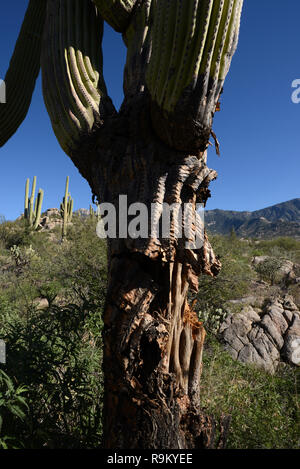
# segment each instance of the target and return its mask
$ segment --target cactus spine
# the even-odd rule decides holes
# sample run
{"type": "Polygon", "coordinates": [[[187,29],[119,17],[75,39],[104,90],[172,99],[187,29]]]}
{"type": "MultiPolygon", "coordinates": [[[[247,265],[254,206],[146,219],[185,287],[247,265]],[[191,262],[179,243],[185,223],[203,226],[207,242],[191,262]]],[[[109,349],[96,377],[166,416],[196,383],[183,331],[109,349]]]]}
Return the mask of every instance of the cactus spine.
{"type": "Polygon", "coordinates": [[[69,176],[67,176],[66,181],[65,190],[65,194],[63,198],[63,202],[60,205],[60,213],[63,220],[62,229],[62,239],[66,238],[67,233],[67,229],[68,223],[72,222],[73,210],[73,200],[69,192],[69,176]]]}
{"type": "Polygon", "coordinates": [[[39,225],[42,211],[42,202],[43,204],[44,191],[40,188],[36,198],[35,199],[36,183],[36,176],[34,176],[32,185],[31,194],[29,198],[29,188],[30,182],[29,178],[26,180],[25,191],[24,217],[28,224],[29,228],[33,230],[37,230],[39,225]]]}

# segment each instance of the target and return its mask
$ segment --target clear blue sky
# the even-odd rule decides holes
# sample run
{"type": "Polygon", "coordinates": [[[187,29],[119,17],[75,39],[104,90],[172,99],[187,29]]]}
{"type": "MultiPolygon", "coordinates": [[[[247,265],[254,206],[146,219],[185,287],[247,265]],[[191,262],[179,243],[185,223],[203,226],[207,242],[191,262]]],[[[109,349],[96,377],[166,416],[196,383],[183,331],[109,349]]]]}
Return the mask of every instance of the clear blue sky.
{"type": "MultiPolygon", "coordinates": [[[[291,199],[300,197],[300,106],[291,102],[291,82],[300,77],[299,29],[300,0],[287,0],[283,3],[276,0],[245,0],[239,46],[225,84],[220,113],[216,114],[214,129],[221,144],[221,158],[217,157],[213,148],[209,153],[209,165],[218,171],[218,180],[211,185],[212,195],[207,207],[236,210],[254,210],[291,199]]],[[[44,208],[58,206],[63,195],[66,175],[70,175],[70,190],[75,200],[75,208],[88,207],[92,200],[89,187],[67,156],[61,150],[54,136],[41,94],[41,82],[39,78],[27,118],[14,136],[0,151],[0,213],[8,219],[16,218],[23,210],[24,187],[26,178],[36,175],[38,179],[38,186],[45,190],[44,208]]],[[[107,26],[104,37],[104,72],[109,92],[116,106],[121,105],[123,70],[126,51],[120,36],[107,26]]],[[[12,2],[2,2],[0,24],[0,78],[4,78],[28,1],[16,0],[12,2]]]]}

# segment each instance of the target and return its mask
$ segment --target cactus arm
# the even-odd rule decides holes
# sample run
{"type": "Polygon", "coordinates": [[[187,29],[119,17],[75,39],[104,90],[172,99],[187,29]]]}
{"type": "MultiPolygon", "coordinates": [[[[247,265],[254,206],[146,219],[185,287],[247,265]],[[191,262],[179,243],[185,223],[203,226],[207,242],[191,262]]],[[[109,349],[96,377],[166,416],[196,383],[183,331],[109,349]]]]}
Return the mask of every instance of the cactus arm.
{"type": "Polygon", "coordinates": [[[31,194],[29,204],[29,225],[31,226],[33,225],[34,213],[34,202],[36,187],[36,176],[34,176],[32,186],[31,194]]]}
{"type": "Polygon", "coordinates": [[[46,0],[30,0],[13,54],[5,77],[6,91],[6,103],[0,105],[0,146],[3,146],[16,131],[26,117],[30,104],[36,81],[40,67],[40,59],[42,36],[46,12],[46,0]]]}
{"type": "Polygon", "coordinates": [[[73,198],[72,200],[71,195],[69,192],[69,176],[67,176],[66,181],[65,190],[65,194],[63,198],[63,202],[60,205],[60,210],[61,216],[63,220],[62,227],[62,239],[66,238],[67,232],[67,227],[68,223],[72,221],[73,211],[73,198]]]}
{"type": "Polygon", "coordinates": [[[68,219],[70,223],[72,221],[73,213],[73,206],[74,202],[72,198],[71,198],[69,202],[68,209],[68,219]]]}
{"type": "MultiPolygon", "coordinates": [[[[151,51],[144,65],[144,80],[152,101],[151,116],[153,127],[160,138],[171,147],[181,150],[204,152],[207,147],[212,127],[212,122],[217,102],[233,57],[237,44],[243,0],[152,0],[150,18],[144,32],[147,36],[144,47],[140,47],[140,55],[146,55],[146,45],[151,51]]],[[[135,56],[135,60],[127,59],[126,88],[132,94],[133,89],[127,79],[134,80],[138,53],[136,44],[140,44],[140,33],[137,25],[132,33],[132,26],[126,30],[125,36],[128,47],[128,58],[135,56]]],[[[138,5],[135,10],[133,25],[143,21],[142,6],[138,5]]],[[[142,76],[139,83],[143,84],[142,76]]]]}
{"type": "Polygon", "coordinates": [[[29,178],[27,178],[25,186],[25,196],[24,213],[24,218],[27,219],[28,219],[29,198],[29,186],[30,182],[29,178]]]}
{"type": "Polygon", "coordinates": [[[104,20],[108,22],[116,31],[120,32],[124,32],[127,27],[129,23],[130,17],[131,12],[137,0],[93,0],[99,11],[104,20]]]}
{"type": "Polygon", "coordinates": [[[173,0],[171,10],[168,2],[160,2],[156,0],[158,11],[154,18],[153,37],[152,41],[153,50],[146,76],[147,85],[152,97],[162,109],[170,112],[174,111],[177,103],[185,90],[191,86],[191,93],[196,87],[200,77],[203,84],[202,94],[206,96],[209,79],[214,79],[216,74],[218,79],[221,64],[222,66],[221,80],[225,78],[225,73],[223,49],[226,48],[227,68],[234,53],[230,31],[239,21],[241,12],[242,0],[206,0],[202,1],[190,0],[184,3],[183,0],[173,0]],[[173,16],[176,8],[176,19],[175,26],[173,16]]]}
{"type": "Polygon", "coordinates": [[[42,211],[42,206],[44,194],[44,191],[41,189],[39,189],[38,196],[37,196],[36,215],[35,220],[33,226],[33,230],[37,230],[37,229],[39,225],[42,211]]]}
{"type": "Polygon", "coordinates": [[[47,16],[41,60],[44,99],[52,124],[55,134],[63,150],[70,156],[79,149],[81,141],[92,134],[102,123],[104,118],[108,115],[114,115],[115,110],[107,92],[102,72],[102,51],[101,47],[103,30],[103,21],[92,2],[85,0],[48,0],[47,16]]]}
{"type": "Polygon", "coordinates": [[[63,224],[62,237],[65,238],[67,233],[68,214],[68,202],[69,180],[69,176],[67,176],[66,181],[65,190],[65,194],[63,200],[63,224]]]}
{"type": "Polygon", "coordinates": [[[230,22],[225,43],[222,55],[219,76],[219,81],[224,81],[229,70],[231,58],[237,48],[237,44],[239,35],[240,25],[240,21],[242,9],[242,2],[239,0],[234,0],[233,10],[233,14],[231,16],[230,22]]]}

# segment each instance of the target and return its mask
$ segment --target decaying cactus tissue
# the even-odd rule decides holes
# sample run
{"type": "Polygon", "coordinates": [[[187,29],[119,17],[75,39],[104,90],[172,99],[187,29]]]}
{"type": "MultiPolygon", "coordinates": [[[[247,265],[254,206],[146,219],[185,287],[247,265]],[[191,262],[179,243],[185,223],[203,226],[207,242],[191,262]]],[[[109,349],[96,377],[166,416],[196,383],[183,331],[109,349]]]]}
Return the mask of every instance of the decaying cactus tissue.
{"type": "MultiPolygon", "coordinates": [[[[127,195],[129,205],[138,201],[155,208],[153,216],[159,221],[164,203],[189,205],[195,213],[197,203],[205,203],[210,194],[208,187],[217,173],[207,167],[207,152],[215,110],[237,44],[243,0],[50,0],[46,2],[30,0],[28,9],[7,77],[8,93],[16,71],[29,56],[34,66],[24,71],[29,85],[21,89],[6,109],[0,108],[1,145],[14,133],[27,111],[39,65],[40,49],[44,99],[56,137],[90,186],[93,194],[100,201],[113,203],[118,211],[119,194],[127,195]],[[106,89],[102,66],[102,45],[103,19],[120,32],[127,47],[127,57],[124,75],[124,99],[120,112],[116,111],[106,89]],[[22,39],[28,23],[36,33],[33,47],[22,39]]],[[[200,380],[205,331],[187,300],[188,289],[197,289],[199,274],[217,275],[221,264],[215,256],[205,233],[202,248],[185,250],[176,235],[183,220],[173,217],[170,237],[166,239],[159,235],[143,239],[108,239],[108,256],[109,278],[104,316],[104,353],[103,364],[105,380],[104,413],[104,445],[108,448],[197,448],[222,447],[226,438],[227,420],[222,421],[220,442],[215,441],[215,421],[201,411],[200,380]]]]}

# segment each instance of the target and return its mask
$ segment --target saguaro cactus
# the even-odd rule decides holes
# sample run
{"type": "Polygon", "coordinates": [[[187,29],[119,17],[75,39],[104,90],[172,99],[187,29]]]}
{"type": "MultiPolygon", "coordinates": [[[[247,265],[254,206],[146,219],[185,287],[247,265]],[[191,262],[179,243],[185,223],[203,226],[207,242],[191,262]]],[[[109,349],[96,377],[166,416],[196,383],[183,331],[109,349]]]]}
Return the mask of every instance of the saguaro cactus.
{"type": "Polygon", "coordinates": [[[62,239],[66,239],[65,238],[67,234],[67,230],[68,224],[72,221],[73,211],[73,204],[74,202],[69,191],[69,176],[67,176],[66,180],[65,191],[65,195],[64,195],[62,203],[60,205],[60,213],[63,220],[62,229],[62,239]]]}
{"type": "Polygon", "coordinates": [[[30,229],[37,230],[39,225],[41,216],[43,199],[44,195],[44,191],[40,188],[36,198],[35,199],[36,183],[36,176],[34,176],[32,185],[31,194],[29,198],[29,188],[30,182],[29,178],[26,180],[25,191],[24,217],[27,222],[30,229]]]}
{"type": "MultiPolygon", "coordinates": [[[[221,267],[204,232],[202,248],[187,246],[188,236],[177,236],[187,223],[194,233],[199,229],[193,221],[197,202],[205,203],[210,194],[208,185],[218,174],[207,167],[207,151],[215,111],[237,43],[243,0],[48,0],[46,17],[35,17],[30,9],[35,2],[31,0],[27,13],[34,23],[44,24],[41,60],[44,98],[54,131],[60,144],[89,183],[94,196],[99,200],[114,204],[119,215],[119,195],[127,196],[128,204],[142,202],[149,212],[149,226],[153,219],[159,224],[162,217],[164,203],[190,206],[188,221],[172,216],[170,236],[166,239],[159,233],[150,233],[147,239],[120,236],[125,226],[118,226],[117,239],[108,239],[108,256],[109,280],[104,318],[104,441],[107,448],[183,448],[212,447],[214,443],[214,421],[201,411],[200,392],[201,361],[205,332],[187,299],[188,289],[197,290],[199,274],[216,275],[221,267]],[[103,19],[122,34],[127,48],[127,57],[124,75],[124,99],[121,110],[117,113],[107,93],[102,71],[102,43],[103,19]]],[[[22,48],[16,47],[14,62],[23,63],[22,48]]],[[[13,114],[9,129],[15,130],[19,122],[13,114]]],[[[36,48],[40,47],[40,34],[36,34],[36,48]]],[[[224,431],[218,446],[224,444],[224,431]]],[[[31,71],[25,69],[25,75],[32,77],[31,71]]]]}
{"type": "Polygon", "coordinates": [[[89,212],[90,218],[94,219],[93,218],[95,217],[95,213],[93,208],[91,204],[90,204],[89,208],[89,212]]]}

